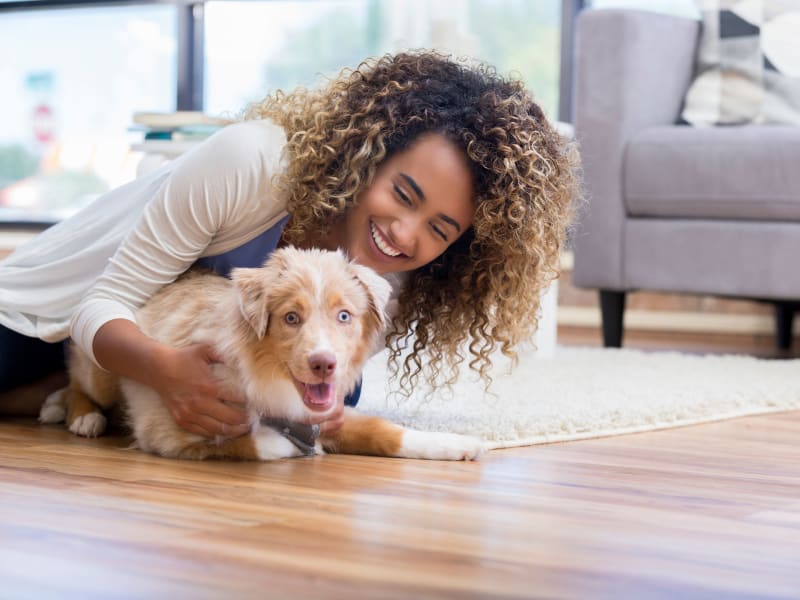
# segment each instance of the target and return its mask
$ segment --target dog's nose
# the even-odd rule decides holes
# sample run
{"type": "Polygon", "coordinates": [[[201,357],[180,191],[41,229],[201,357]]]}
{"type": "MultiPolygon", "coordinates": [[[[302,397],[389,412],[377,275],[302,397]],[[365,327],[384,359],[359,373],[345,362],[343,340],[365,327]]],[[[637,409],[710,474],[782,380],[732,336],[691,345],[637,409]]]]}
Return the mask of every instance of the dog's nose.
{"type": "Polygon", "coordinates": [[[310,355],[308,360],[311,369],[316,376],[323,378],[327,377],[333,374],[336,368],[336,359],[333,353],[325,351],[317,352],[310,355]]]}

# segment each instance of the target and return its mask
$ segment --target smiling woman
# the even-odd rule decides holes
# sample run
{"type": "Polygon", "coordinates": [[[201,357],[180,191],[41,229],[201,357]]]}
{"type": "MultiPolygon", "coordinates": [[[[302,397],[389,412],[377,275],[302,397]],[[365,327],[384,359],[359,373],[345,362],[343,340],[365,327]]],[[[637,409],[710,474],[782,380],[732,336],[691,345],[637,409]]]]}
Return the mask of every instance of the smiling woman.
{"type": "Polygon", "coordinates": [[[407,149],[386,160],[376,172],[373,182],[359,197],[356,205],[333,224],[325,244],[329,249],[346,248],[351,257],[381,273],[411,271],[427,264],[444,252],[471,225],[475,209],[472,179],[466,159],[460,149],[441,134],[429,134],[421,137],[407,149]]]}
{"type": "Polygon", "coordinates": [[[467,344],[472,368],[487,377],[495,349],[512,356],[515,345],[535,332],[541,293],[558,273],[558,256],[578,193],[575,150],[555,131],[520,80],[502,78],[489,66],[453,60],[433,52],[390,54],[342,74],[323,89],[271,96],[249,108],[246,119],[271,118],[287,130],[289,165],[276,181],[288,196],[288,209],[292,216],[283,237],[290,243],[345,247],[379,272],[404,272],[404,285],[398,287],[398,309],[387,337],[395,374],[402,372],[399,383],[408,392],[422,374],[429,382],[454,382],[467,344]]]}
{"type": "MultiPolygon", "coordinates": [[[[0,355],[0,389],[19,383],[20,364],[39,364],[35,352],[53,348],[44,342],[18,344],[19,337],[58,342],[69,334],[87,356],[103,368],[156,390],[179,425],[203,436],[242,434],[250,427],[240,404],[248,399],[233,396],[212,377],[210,365],[220,358],[203,342],[175,348],[147,337],[136,324],[136,312],[162,288],[195,265],[227,274],[231,267],[258,266],[279,245],[338,249],[384,275],[393,284],[394,304],[385,338],[400,385],[408,391],[422,375],[430,382],[452,382],[468,349],[471,367],[487,378],[494,350],[513,356],[514,345],[535,332],[541,292],[557,274],[559,253],[577,192],[575,151],[558,135],[520,81],[501,77],[489,66],[458,61],[430,50],[369,59],[354,70],[345,70],[325,87],[273,94],[248,108],[241,122],[226,127],[173,162],[107,194],[83,211],[51,228],[0,263],[0,324],[16,332],[0,355]]],[[[333,430],[340,424],[341,410],[322,426],[333,430]]]]}

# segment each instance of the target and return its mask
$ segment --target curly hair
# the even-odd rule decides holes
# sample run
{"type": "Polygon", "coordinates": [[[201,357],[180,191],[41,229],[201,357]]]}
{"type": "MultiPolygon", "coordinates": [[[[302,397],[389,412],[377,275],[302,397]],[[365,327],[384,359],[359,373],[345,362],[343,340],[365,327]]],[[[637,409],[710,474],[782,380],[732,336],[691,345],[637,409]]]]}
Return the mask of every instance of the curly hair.
{"type": "Polygon", "coordinates": [[[394,377],[401,372],[400,387],[408,394],[422,375],[429,384],[453,384],[468,351],[471,367],[490,385],[491,354],[497,350],[516,361],[515,344],[531,337],[537,328],[541,293],[558,274],[560,252],[579,192],[577,180],[577,151],[555,131],[520,81],[501,77],[490,66],[454,60],[431,50],[383,56],[363,62],[355,69],[346,69],[319,91],[300,88],[287,94],[280,91],[247,108],[243,118],[269,118],[283,126],[287,134],[288,166],[276,181],[287,194],[291,218],[284,235],[289,242],[300,243],[310,231],[323,231],[358,200],[359,193],[369,186],[380,163],[411,145],[423,132],[443,135],[465,153],[472,174],[476,209],[472,226],[435,261],[411,273],[399,299],[399,307],[386,338],[394,377]]]}

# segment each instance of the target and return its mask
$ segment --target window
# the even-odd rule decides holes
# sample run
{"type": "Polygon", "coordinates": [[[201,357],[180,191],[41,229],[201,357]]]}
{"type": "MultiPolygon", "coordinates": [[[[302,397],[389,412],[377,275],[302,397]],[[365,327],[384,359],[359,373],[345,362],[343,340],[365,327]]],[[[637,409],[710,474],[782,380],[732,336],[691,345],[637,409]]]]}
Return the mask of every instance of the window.
{"type": "Polygon", "coordinates": [[[72,8],[61,8],[58,1],[39,0],[36,11],[17,1],[11,10],[0,0],[0,52],[7,58],[0,67],[0,222],[54,222],[75,212],[102,193],[133,178],[141,155],[131,150],[131,144],[142,140],[141,132],[130,131],[134,111],[204,110],[212,115],[237,116],[248,103],[280,89],[289,90],[298,85],[312,86],[344,67],[353,67],[366,57],[427,46],[458,56],[474,57],[495,66],[500,73],[521,76],[551,118],[557,118],[559,79],[561,7],[573,4],[563,0],[195,0],[193,15],[200,15],[201,26],[187,34],[196,22],[186,18],[186,0],[163,0],[129,4],[125,1],[75,0],[72,8]]]}
{"type": "Polygon", "coordinates": [[[549,114],[555,117],[558,99],[561,1],[557,0],[531,2],[526,0],[335,0],[314,2],[296,1],[240,2],[209,1],[205,11],[205,88],[206,110],[213,114],[236,115],[248,104],[278,89],[289,90],[298,85],[313,86],[321,77],[332,76],[343,67],[354,67],[366,57],[413,48],[435,48],[455,56],[475,57],[495,66],[500,73],[522,77],[549,114]]]}
{"type": "Polygon", "coordinates": [[[0,55],[15,58],[0,63],[0,183],[0,221],[55,221],[75,212],[103,192],[132,178],[137,158],[130,151],[131,114],[138,110],[174,110],[176,91],[176,16],[174,6],[150,5],[29,11],[0,13],[0,55]]]}

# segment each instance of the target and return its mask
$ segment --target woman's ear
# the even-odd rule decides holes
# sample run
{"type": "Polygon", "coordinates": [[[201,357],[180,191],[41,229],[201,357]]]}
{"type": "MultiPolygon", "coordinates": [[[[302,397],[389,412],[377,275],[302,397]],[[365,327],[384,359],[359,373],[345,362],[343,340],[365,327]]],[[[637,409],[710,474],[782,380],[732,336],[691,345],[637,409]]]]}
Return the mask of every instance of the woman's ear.
{"type": "Polygon", "coordinates": [[[268,295],[265,286],[264,268],[235,268],[231,273],[231,277],[238,294],[239,308],[242,316],[250,325],[260,341],[266,334],[269,323],[268,295]]]}

